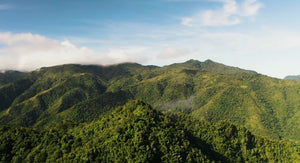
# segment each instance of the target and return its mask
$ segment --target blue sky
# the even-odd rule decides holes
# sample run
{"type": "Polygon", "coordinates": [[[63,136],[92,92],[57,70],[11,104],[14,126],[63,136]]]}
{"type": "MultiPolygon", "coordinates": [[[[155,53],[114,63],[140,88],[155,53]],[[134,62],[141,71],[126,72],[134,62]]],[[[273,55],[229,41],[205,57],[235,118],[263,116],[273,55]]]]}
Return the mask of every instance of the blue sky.
{"type": "Polygon", "coordinates": [[[143,64],[165,65],[177,62],[183,62],[191,58],[202,61],[209,59],[232,66],[254,70],[260,73],[274,77],[281,78],[287,75],[300,74],[300,29],[300,2],[293,0],[289,1],[271,0],[131,0],[112,0],[90,1],[76,0],[72,1],[66,0],[0,0],[0,69],[34,70],[40,67],[67,63],[98,64],[108,65],[123,62],[137,62],[143,64]]]}

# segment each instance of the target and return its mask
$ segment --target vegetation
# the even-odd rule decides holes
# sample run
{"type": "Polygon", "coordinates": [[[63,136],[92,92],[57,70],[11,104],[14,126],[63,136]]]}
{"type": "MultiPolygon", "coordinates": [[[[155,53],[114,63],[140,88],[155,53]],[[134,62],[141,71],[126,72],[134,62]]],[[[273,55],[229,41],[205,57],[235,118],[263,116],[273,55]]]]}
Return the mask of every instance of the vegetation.
{"type": "Polygon", "coordinates": [[[90,122],[116,107],[124,104],[130,99],[141,99],[149,103],[154,107],[163,111],[181,112],[186,113],[197,119],[206,120],[210,122],[218,122],[222,120],[227,120],[245,127],[255,134],[266,136],[277,139],[284,139],[294,141],[300,141],[300,83],[296,81],[275,79],[249,71],[223,65],[209,60],[202,62],[191,60],[184,63],[180,63],[162,67],[150,66],[144,66],[133,63],[128,63],[106,67],[100,66],[68,65],[64,65],[45,68],[28,73],[22,78],[13,82],[0,87],[0,124],[33,127],[41,129],[47,127],[53,127],[59,122],[66,119],[76,122],[90,122]]]}
{"type": "Polygon", "coordinates": [[[22,72],[9,70],[9,71],[0,72],[0,86],[4,85],[8,83],[13,82],[19,79],[25,75],[27,73],[22,72]]]}
{"type": "Polygon", "coordinates": [[[153,108],[149,105],[140,100],[135,100],[106,113],[98,118],[93,122],[80,124],[64,120],[55,127],[41,130],[19,127],[0,126],[0,158],[1,162],[220,162],[300,162],[300,148],[299,144],[281,140],[273,140],[258,136],[254,136],[252,133],[243,127],[233,124],[228,121],[222,121],[214,123],[196,119],[188,115],[180,113],[162,112],[153,108]]]}

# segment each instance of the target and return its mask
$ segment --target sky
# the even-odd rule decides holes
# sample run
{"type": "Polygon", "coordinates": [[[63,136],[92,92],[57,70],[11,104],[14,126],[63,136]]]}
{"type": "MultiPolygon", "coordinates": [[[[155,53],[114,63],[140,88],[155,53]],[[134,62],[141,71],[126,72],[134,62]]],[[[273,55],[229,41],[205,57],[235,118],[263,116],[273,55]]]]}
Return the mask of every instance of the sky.
{"type": "Polygon", "coordinates": [[[282,78],[288,75],[300,75],[300,69],[300,15],[300,1],[292,0],[287,1],[277,0],[152,0],[91,0],[87,1],[81,0],[0,0],[0,70],[6,70],[11,69],[23,71],[30,71],[42,67],[73,63],[109,65],[124,62],[135,62],[145,65],[155,65],[162,66],[194,59],[201,61],[209,59],[227,65],[255,71],[262,74],[278,78],[282,78]]]}

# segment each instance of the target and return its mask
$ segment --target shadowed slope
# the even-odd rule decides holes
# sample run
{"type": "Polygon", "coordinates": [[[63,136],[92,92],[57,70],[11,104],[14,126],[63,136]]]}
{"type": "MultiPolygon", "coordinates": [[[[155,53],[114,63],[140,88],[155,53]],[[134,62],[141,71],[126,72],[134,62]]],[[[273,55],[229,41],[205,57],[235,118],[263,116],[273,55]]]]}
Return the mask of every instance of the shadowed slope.
{"type": "Polygon", "coordinates": [[[68,121],[64,121],[58,124],[55,128],[39,131],[26,128],[0,126],[0,160],[6,162],[16,162],[20,161],[31,162],[133,162],[209,162],[213,161],[230,162],[286,162],[299,161],[299,145],[284,141],[271,140],[253,135],[245,128],[235,125],[227,121],[221,121],[217,123],[212,123],[196,119],[184,114],[163,113],[140,100],[127,102],[127,104],[103,115],[91,123],[79,124],[68,121]]]}
{"type": "Polygon", "coordinates": [[[66,65],[45,68],[29,73],[20,80],[8,84],[0,88],[0,122],[6,124],[40,127],[51,126],[65,118],[79,122],[88,122],[107,111],[126,102],[131,99],[141,99],[162,110],[178,111],[188,113],[197,118],[215,122],[222,120],[228,120],[246,127],[254,133],[279,139],[282,138],[294,140],[300,140],[300,86],[299,82],[274,79],[254,72],[227,66],[208,60],[204,62],[190,60],[184,63],[178,63],[163,67],[145,66],[133,63],[128,63],[106,67],[100,66],[66,65]]]}

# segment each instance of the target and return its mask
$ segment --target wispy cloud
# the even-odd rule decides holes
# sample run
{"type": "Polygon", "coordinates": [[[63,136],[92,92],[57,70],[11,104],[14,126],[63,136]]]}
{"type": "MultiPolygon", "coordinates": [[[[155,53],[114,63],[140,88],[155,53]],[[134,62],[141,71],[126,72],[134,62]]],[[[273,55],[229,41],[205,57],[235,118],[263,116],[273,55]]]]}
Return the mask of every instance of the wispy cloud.
{"type": "MultiPolygon", "coordinates": [[[[261,73],[278,77],[282,77],[287,74],[285,72],[297,73],[300,67],[297,62],[299,59],[298,55],[300,50],[300,32],[284,29],[276,29],[265,26],[254,31],[226,31],[212,32],[201,29],[193,28],[184,29],[170,28],[168,33],[163,33],[166,29],[156,29],[155,32],[163,34],[151,39],[149,43],[143,35],[129,45],[122,45],[122,42],[127,42],[126,37],[117,41],[121,43],[112,46],[98,50],[75,45],[73,41],[66,39],[62,41],[52,39],[39,35],[28,33],[20,33],[16,34],[8,33],[0,33],[0,69],[33,70],[40,67],[71,63],[90,64],[99,64],[103,65],[114,64],[122,62],[136,62],[144,64],[166,65],[176,62],[181,62],[193,58],[201,60],[210,59],[230,65],[257,71],[261,73]],[[275,67],[284,63],[283,62],[293,63],[274,71],[275,67]],[[182,31],[175,38],[173,34],[177,31],[182,31]]],[[[106,47],[111,44],[99,40],[99,47],[106,47]]],[[[145,32],[150,34],[153,29],[145,32]]]]}
{"type": "Polygon", "coordinates": [[[192,50],[188,49],[181,49],[169,47],[164,49],[157,55],[158,60],[159,59],[164,59],[162,60],[168,59],[166,60],[173,59],[174,59],[189,55],[191,52],[192,54],[192,50]]]}
{"type": "Polygon", "coordinates": [[[136,54],[142,54],[147,48],[141,47],[130,47],[110,48],[103,51],[98,52],[86,47],[78,47],[73,44],[68,40],[61,41],[49,39],[49,38],[40,35],[36,35],[29,33],[21,33],[17,34],[7,33],[0,33],[0,45],[4,45],[0,50],[0,69],[32,70],[40,67],[71,63],[88,64],[100,64],[105,65],[110,64],[114,64],[122,62],[144,62],[148,57],[140,57],[136,54]]]}
{"type": "Polygon", "coordinates": [[[182,24],[186,26],[228,26],[233,25],[240,24],[245,18],[255,16],[258,12],[263,6],[264,5],[257,0],[244,0],[243,2],[239,3],[235,0],[210,0],[213,1],[223,3],[223,7],[221,9],[200,11],[201,12],[197,13],[189,17],[182,18],[181,24],[182,24]]]}
{"type": "Polygon", "coordinates": [[[162,1],[171,2],[194,2],[203,1],[207,1],[205,0],[164,0],[162,1]]]}
{"type": "Polygon", "coordinates": [[[13,8],[13,6],[8,4],[0,4],[0,10],[7,10],[13,8]]]}

